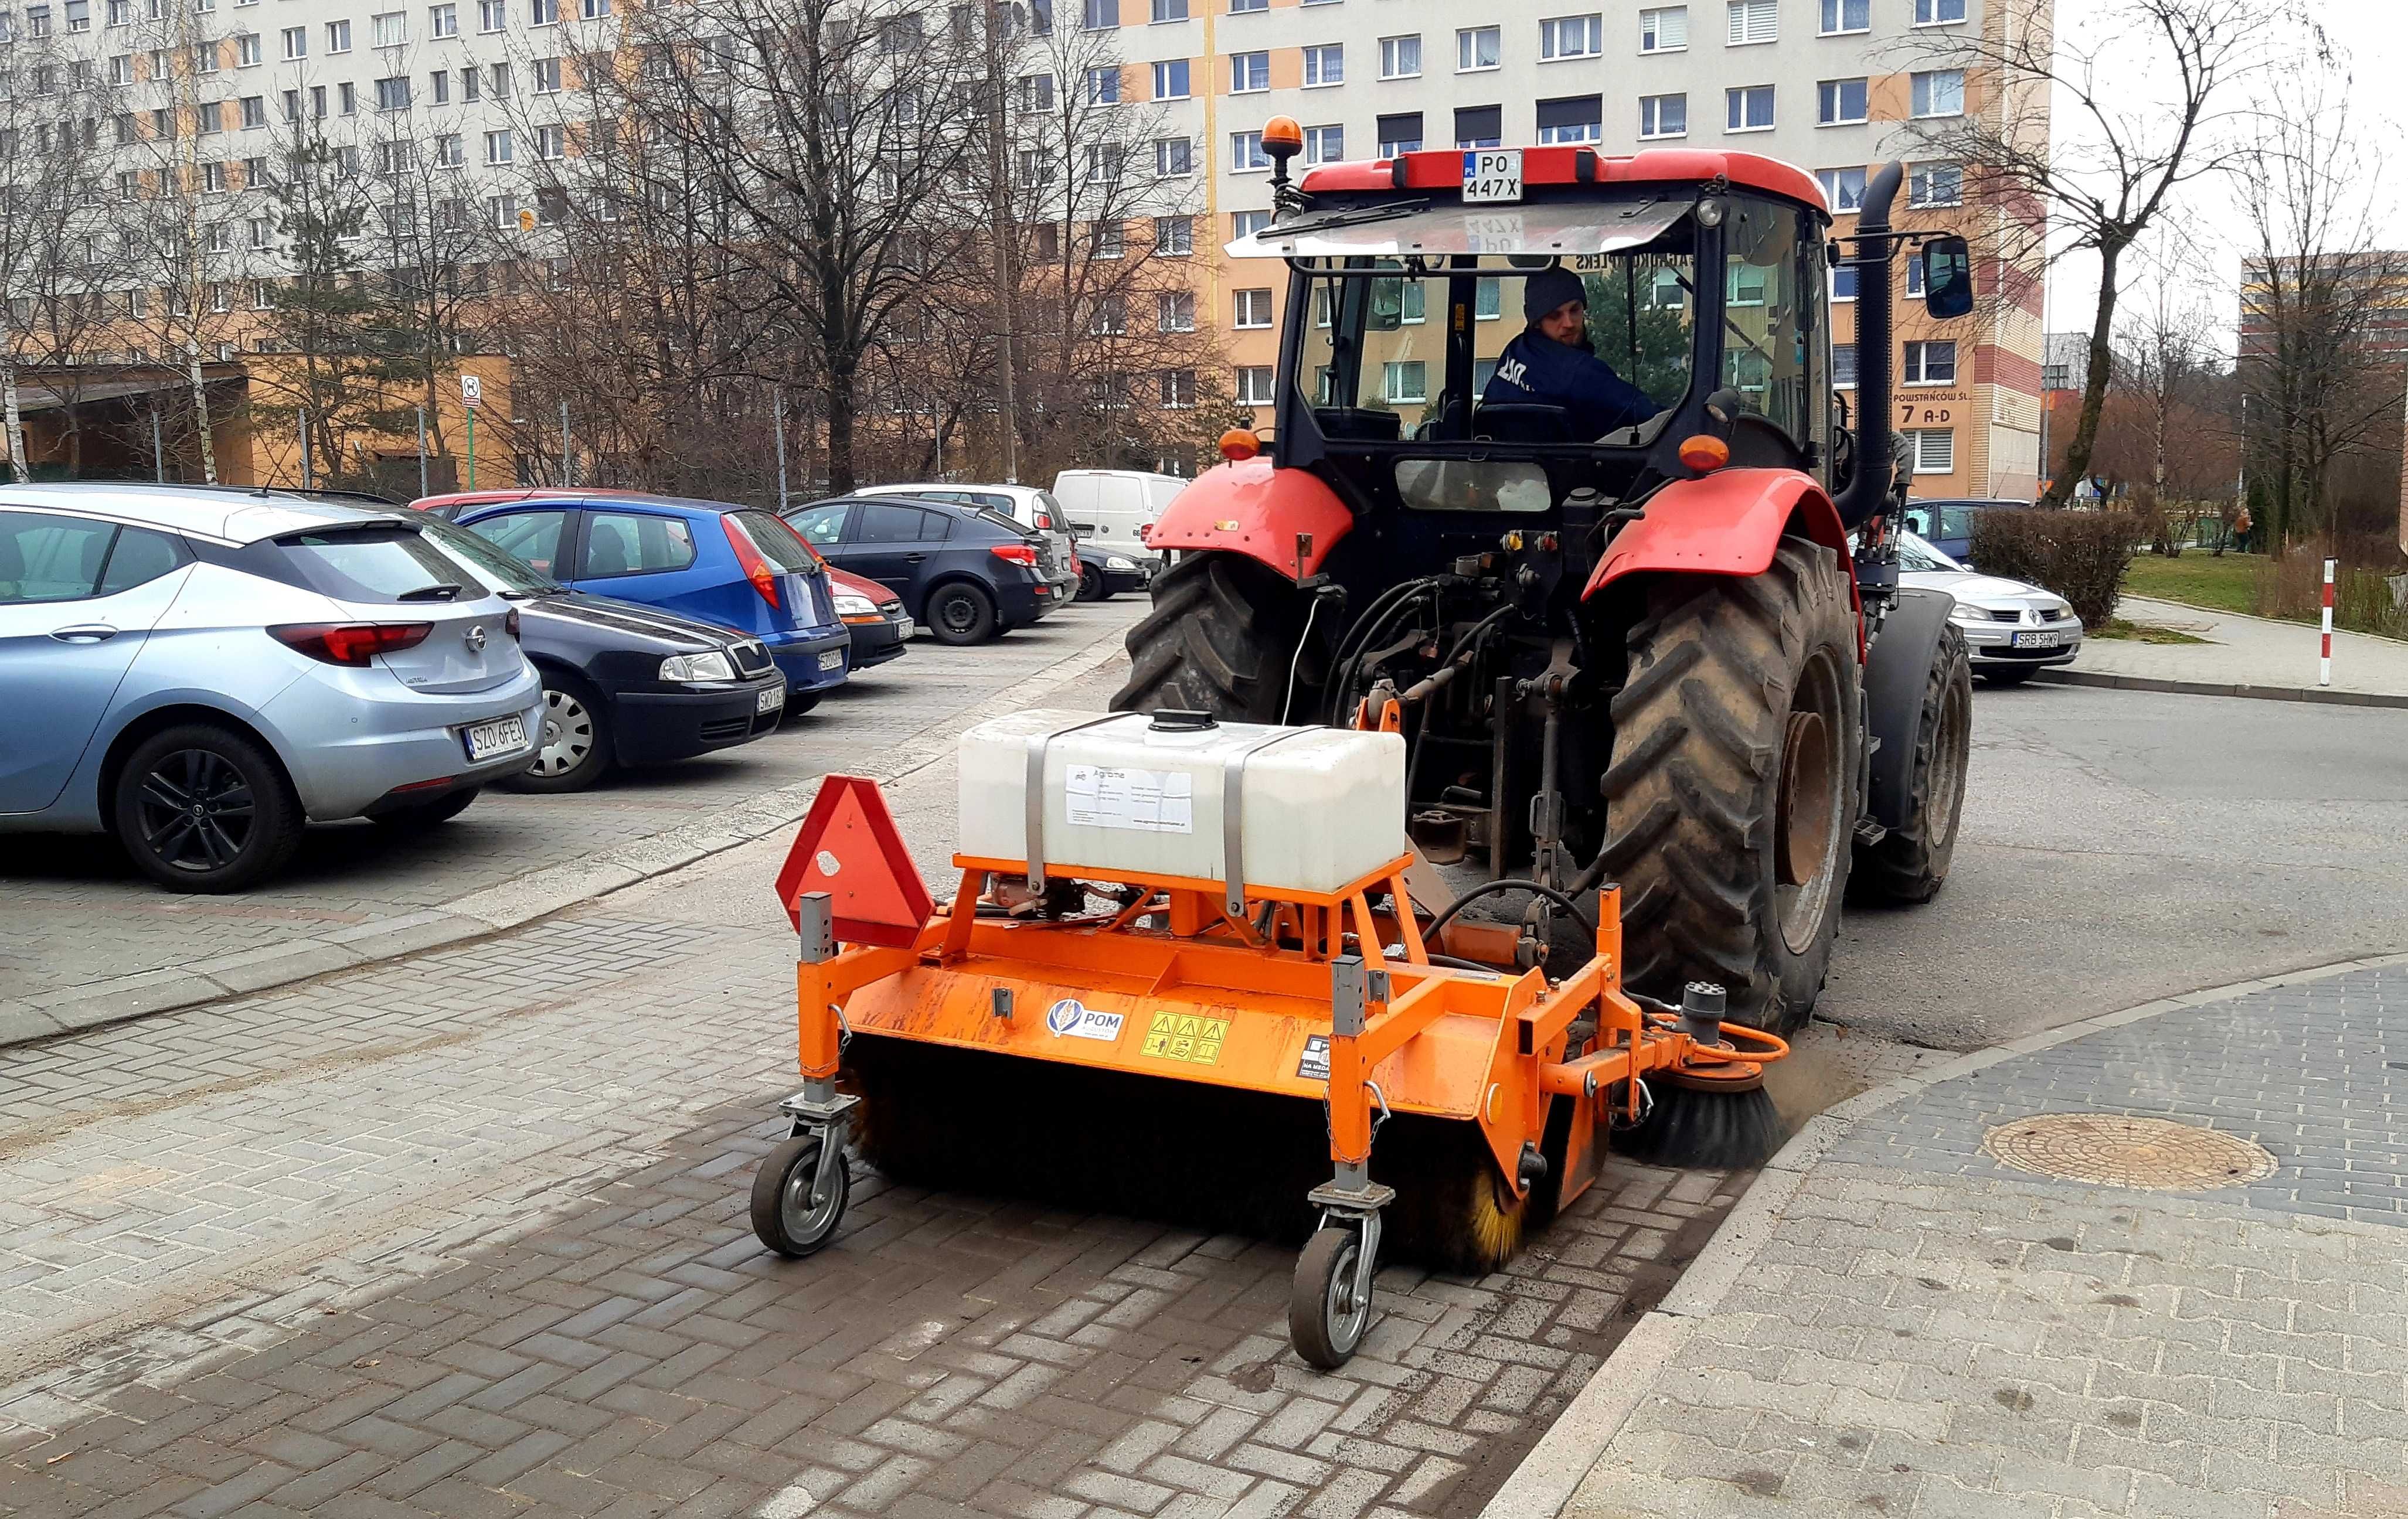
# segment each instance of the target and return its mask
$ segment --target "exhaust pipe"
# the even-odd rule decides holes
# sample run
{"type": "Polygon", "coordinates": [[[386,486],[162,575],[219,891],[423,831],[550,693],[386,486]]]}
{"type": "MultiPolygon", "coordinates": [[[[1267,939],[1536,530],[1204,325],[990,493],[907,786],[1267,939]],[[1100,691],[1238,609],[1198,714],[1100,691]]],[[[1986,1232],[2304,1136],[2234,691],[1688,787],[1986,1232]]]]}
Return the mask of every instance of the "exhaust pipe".
{"type": "Polygon", "coordinates": [[[1857,271],[1856,350],[1858,373],[1854,475],[1836,504],[1844,525],[1852,531],[1885,509],[1894,479],[1892,426],[1887,417],[1893,402],[1894,359],[1894,304],[1891,273],[1894,247],[1891,237],[1891,208],[1903,177],[1903,165],[1894,161],[1880,165],[1869,182],[1858,214],[1856,256],[1847,262],[1857,271]]]}

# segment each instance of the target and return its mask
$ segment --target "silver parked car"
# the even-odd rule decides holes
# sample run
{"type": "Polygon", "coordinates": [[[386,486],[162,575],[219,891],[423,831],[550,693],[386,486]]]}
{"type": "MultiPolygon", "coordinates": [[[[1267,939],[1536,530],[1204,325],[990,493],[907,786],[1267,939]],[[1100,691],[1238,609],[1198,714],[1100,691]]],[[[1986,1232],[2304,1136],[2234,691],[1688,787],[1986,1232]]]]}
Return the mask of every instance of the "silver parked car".
{"type": "Polygon", "coordinates": [[[0,729],[0,830],[111,833],[145,874],[174,890],[228,893],[256,882],[289,860],[307,822],[363,817],[405,827],[442,822],[465,809],[483,784],[526,768],[542,724],[542,683],[518,646],[517,613],[424,542],[413,516],[229,488],[0,484],[0,682],[9,719],[0,729]]]}
{"type": "Polygon", "coordinates": [[[2037,668],[2073,662],[2086,630],[2066,600],[2036,585],[1971,571],[1912,531],[1899,532],[1899,576],[1902,585],[1945,591],[1957,600],[1950,619],[1967,641],[1972,670],[1993,684],[2017,684],[2029,678],[2037,668]]]}

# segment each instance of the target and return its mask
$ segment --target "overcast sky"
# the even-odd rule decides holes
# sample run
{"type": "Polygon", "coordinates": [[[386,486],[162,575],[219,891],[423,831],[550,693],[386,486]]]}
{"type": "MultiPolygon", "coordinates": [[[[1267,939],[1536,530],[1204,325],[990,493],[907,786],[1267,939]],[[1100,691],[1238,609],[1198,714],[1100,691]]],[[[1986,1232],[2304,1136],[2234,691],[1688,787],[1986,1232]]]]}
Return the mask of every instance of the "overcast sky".
{"type": "MultiPolygon", "coordinates": [[[[2408,156],[2397,146],[2408,140],[2408,0],[2299,0],[2345,54],[2350,77],[2347,97],[2358,133],[2376,148],[2370,160],[2386,165],[2377,192],[2395,247],[2408,246],[2408,156]]],[[[2186,193],[2192,226],[2212,244],[2210,257],[2195,280],[2200,296],[2228,330],[2236,319],[2239,252],[2220,230],[2230,222],[2233,201],[2226,185],[2195,181],[2186,193]]],[[[2046,286],[2048,331],[2088,330],[2095,308],[2098,267],[2095,256],[2074,255],[2058,261],[2046,286]]],[[[2092,46],[2110,8],[2085,0],[2057,0],[2057,12],[2060,39],[2068,46],[2092,46]]],[[[2158,66],[2130,79],[2131,90],[2163,93],[2162,43],[2153,51],[2137,48],[2118,58],[2158,61],[2158,66]]],[[[2054,114],[2054,130],[2062,137],[2081,126],[2080,106],[2061,93],[2054,114]]],[[[2137,293],[2133,281],[2124,286],[2127,298],[2137,293]]]]}

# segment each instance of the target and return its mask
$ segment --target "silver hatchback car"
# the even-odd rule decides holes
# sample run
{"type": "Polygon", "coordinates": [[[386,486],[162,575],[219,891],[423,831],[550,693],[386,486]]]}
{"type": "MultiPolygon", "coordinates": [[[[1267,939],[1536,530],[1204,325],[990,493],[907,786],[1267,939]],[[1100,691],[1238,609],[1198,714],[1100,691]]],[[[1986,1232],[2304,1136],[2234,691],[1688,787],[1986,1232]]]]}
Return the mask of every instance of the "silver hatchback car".
{"type": "Polygon", "coordinates": [[[148,876],[174,890],[239,891],[280,867],[297,846],[306,822],[362,817],[403,826],[439,823],[462,811],[482,784],[524,769],[541,729],[542,684],[517,642],[517,613],[424,542],[412,516],[258,491],[83,484],[0,488],[0,831],[108,832],[148,876]]]}

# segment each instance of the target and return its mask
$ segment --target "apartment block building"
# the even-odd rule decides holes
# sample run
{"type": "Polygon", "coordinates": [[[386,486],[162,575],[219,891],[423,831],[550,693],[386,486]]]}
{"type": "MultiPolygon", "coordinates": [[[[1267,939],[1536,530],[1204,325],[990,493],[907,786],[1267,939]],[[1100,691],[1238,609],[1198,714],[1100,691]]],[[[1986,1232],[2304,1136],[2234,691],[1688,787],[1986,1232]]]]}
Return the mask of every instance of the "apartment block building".
{"type": "MultiPolygon", "coordinates": [[[[1895,156],[1912,165],[1901,225],[1960,230],[1983,246],[1999,208],[1967,204],[1962,168],[1920,150],[1915,128],[2000,107],[1999,88],[1947,58],[1951,37],[2013,24],[2048,24],[2047,7],[1978,0],[1494,0],[1478,6],[1414,0],[1081,0],[1080,13],[1056,12],[1054,24],[1115,33],[1125,99],[1146,102],[1188,146],[1154,155],[1197,176],[1197,222],[1223,242],[1260,225],[1271,204],[1259,126],[1272,115],[1291,115],[1304,126],[1304,165],[1437,148],[1584,142],[1610,155],[1665,146],[1740,150],[1784,160],[1814,172],[1848,233],[1869,165],[1895,156]]],[[[2042,289],[2032,271],[2015,302],[1945,324],[1924,316],[1911,259],[1899,268],[1899,423],[1914,450],[1917,495],[2029,495],[2039,470],[2042,289]]],[[[1199,258],[1198,303],[1226,332],[1234,394],[1259,407],[1270,399],[1286,271],[1271,263],[1199,258]]],[[[1844,383],[1854,371],[1852,290],[1845,273],[1834,292],[1836,367],[1844,383]]]]}

